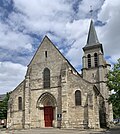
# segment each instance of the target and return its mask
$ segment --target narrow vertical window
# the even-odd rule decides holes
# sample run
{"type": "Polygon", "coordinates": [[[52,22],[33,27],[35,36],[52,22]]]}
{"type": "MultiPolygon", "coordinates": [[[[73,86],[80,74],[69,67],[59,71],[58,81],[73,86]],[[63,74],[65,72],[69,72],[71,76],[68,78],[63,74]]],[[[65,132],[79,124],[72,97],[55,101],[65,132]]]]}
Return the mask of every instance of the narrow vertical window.
{"type": "Polygon", "coordinates": [[[81,91],[77,90],[75,92],[75,105],[77,106],[81,105],[81,91]]]}
{"type": "Polygon", "coordinates": [[[91,55],[89,53],[87,57],[88,59],[88,68],[92,67],[91,66],[91,55]]]}
{"type": "Polygon", "coordinates": [[[47,51],[45,51],[45,56],[47,59],[47,51]]]}
{"type": "Polygon", "coordinates": [[[47,68],[45,68],[43,74],[43,84],[44,88],[50,88],[50,70],[47,68]]]}
{"type": "Polygon", "coordinates": [[[18,110],[22,110],[22,97],[18,97],[18,110]]]}
{"type": "Polygon", "coordinates": [[[96,68],[98,65],[98,56],[96,52],[94,55],[94,62],[96,68]]]}

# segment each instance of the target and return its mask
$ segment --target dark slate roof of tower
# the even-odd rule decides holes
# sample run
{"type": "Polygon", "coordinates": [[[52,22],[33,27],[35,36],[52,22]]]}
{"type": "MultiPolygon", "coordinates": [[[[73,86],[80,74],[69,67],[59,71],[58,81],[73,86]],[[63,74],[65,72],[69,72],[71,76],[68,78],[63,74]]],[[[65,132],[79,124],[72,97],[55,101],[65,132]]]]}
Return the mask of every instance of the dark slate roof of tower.
{"type": "Polygon", "coordinates": [[[91,19],[90,26],[88,36],[86,45],[85,46],[83,49],[83,50],[90,49],[96,47],[100,47],[102,52],[103,52],[102,44],[100,44],[98,39],[94,25],[93,21],[91,19]]]}
{"type": "Polygon", "coordinates": [[[88,46],[92,46],[100,43],[99,42],[94,26],[92,19],[91,21],[89,30],[88,37],[86,47],[88,46]]]}

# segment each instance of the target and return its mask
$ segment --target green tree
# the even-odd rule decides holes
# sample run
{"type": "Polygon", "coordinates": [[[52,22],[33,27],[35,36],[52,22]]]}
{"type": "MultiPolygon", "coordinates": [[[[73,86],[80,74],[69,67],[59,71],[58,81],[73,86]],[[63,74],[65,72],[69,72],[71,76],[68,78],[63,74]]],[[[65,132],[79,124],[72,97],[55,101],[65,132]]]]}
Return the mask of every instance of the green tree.
{"type": "Polygon", "coordinates": [[[7,114],[8,104],[9,97],[9,93],[8,92],[2,102],[0,102],[0,119],[6,119],[7,118],[7,114]]]}
{"type": "Polygon", "coordinates": [[[112,93],[109,98],[109,101],[112,103],[113,107],[113,112],[114,118],[120,118],[120,58],[119,58],[117,63],[115,64],[114,65],[112,70],[110,71],[109,71],[108,75],[108,79],[107,84],[109,88],[110,91],[112,91],[112,93]]]}

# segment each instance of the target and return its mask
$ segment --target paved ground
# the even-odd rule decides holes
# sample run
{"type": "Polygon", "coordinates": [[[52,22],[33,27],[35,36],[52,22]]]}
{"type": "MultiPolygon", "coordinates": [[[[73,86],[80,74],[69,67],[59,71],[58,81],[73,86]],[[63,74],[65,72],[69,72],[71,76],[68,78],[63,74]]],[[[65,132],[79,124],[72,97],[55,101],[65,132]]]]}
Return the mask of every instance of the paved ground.
{"type": "Polygon", "coordinates": [[[0,134],[100,134],[105,132],[98,130],[100,131],[96,130],[86,130],[72,129],[60,129],[50,128],[46,128],[44,129],[37,129],[23,130],[18,130],[20,131],[16,130],[12,130],[10,131],[6,130],[2,130],[0,131],[1,133],[0,134]]]}
{"type": "Polygon", "coordinates": [[[116,125],[113,129],[112,127],[109,131],[108,129],[105,134],[120,134],[120,124],[118,125],[116,125]]]}
{"type": "Polygon", "coordinates": [[[94,130],[90,129],[86,130],[74,129],[63,129],[49,128],[45,128],[41,129],[43,128],[39,129],[41,128],[37,129],[23,130],[12,130],[10,131],[3,129],[0,130],[0,134],[120,134],[120,126],[117,126],[111,129],[107,130],[106,131],[101,129],[102,130],[94,130]]]}

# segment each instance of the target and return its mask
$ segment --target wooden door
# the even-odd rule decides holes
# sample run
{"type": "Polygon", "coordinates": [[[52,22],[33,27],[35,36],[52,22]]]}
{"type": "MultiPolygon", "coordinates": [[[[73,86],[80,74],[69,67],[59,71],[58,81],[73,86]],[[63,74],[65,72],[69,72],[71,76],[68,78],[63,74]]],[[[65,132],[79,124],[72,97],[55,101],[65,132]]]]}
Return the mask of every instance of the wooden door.
{"type": "Polygon", "coordinates": [[[44,109],[44,117],[45,123],[45,127],[52,127],[53,115],[53,107],[51,106],[45,106],[44,109]]]}

